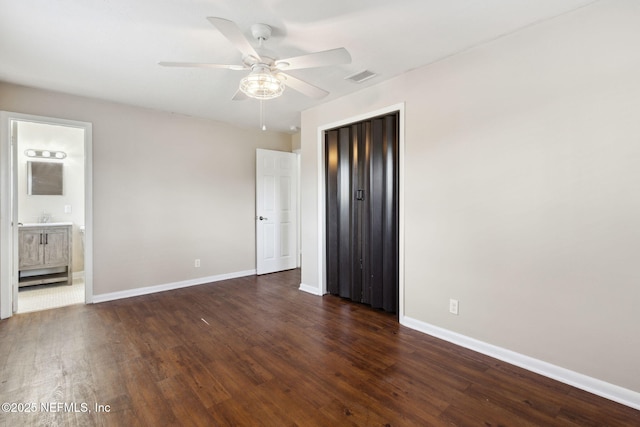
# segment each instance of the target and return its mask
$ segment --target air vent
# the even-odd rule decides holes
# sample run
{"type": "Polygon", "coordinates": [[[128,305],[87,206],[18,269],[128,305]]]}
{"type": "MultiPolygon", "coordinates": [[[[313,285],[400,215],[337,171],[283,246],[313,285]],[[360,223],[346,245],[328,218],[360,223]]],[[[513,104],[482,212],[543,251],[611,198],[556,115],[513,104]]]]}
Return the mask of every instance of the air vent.
{"type": "Polygon", "coordinates": [[[377,74],[371,71],[367,70],[364,70],[345,77],[345,80],[350,80],[356,83],[361,83],[372,78],[376,76],[377,74]]]}

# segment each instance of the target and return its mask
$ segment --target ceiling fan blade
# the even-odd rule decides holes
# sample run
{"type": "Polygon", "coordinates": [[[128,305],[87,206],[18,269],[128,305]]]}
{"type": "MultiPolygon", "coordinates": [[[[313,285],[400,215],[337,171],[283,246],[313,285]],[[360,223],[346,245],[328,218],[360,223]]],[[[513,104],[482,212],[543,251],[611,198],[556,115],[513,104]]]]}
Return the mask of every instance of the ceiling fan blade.
{"type": "Polygon", "coordinates": [[[208,17],[209,22],[215,26],[244,56],[251,56],[257,59],[261,58],[236,24],[232,21],[217,17],[208,17]]]}
{"type": "Polygon", "coordinates": [[[167,67],[182,67],[205,68],[225,69],[236,70],[244,70],[249,68],[239,65],[235,65],[219,64],[207,63],[185,62],[170,62],[164,61],[157,64],[167,67]]]}
{"type": "Polygon", "coordinates": [[[276,68],[283,70],[287,70],[318,67],[343,64],[347,64],[351,62],[351,57],[348,51],[344,48],[337,48],[329,50],[304,55],[276,61],[276,68]]]}
{"type": "Polygon", "coordinates": [[[278,75],[284,78],[285,85],[303,94],[312,98],[319,99],[326,96],[330,93],[325,90],[290,75],[282,73],[278,73],[278,75]]]}
{"type": "Polygon", "coordinates": [[[243,92],[239,89],[238,89],[232,98],[233,101],[240,101],[249,99],[249,97],[243,92]]]}

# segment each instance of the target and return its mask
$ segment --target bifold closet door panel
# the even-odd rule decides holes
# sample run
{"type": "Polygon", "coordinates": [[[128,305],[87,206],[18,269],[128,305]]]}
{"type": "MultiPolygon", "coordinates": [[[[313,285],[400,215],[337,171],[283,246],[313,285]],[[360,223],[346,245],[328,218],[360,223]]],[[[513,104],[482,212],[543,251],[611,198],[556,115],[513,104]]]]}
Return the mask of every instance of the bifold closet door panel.
{"type": "Polygon", "coordinates": [[[355,233],[355,238],[353,242],[355,255],[354,266],[358,271],[353,273],[354,283],[353,287],[354,293],[358,297],[352,299],[361,303],[370,304],[371,289],[369,280],[370,272],[370,261],[367,249],[370,245],[369,204],[368,190],[370,145],[370,125],[365,121],[351,126],[352,144],[354,148],[354,155],[352,161],[352,176],[354,191],[352,199],[354,204],[354,213],[352,229],[355,233]]]}
{"type": "Polygon", "coordinates": [[[326,231],[327,239],[327,289],[330,293],[353,299],[359,299],[359,295],[354,294],[352,287],[354,282],[359,279],[354,279],[354,260],[357,256],[353,242],[358,238],[352,227],[353,223],[354,209],[352,201],[352,171],[353,149],[351,142],[350,128],[343,128],[338,130],[328,131],[325,138],[326,182],[326,190],[327,194],[326,203],[327,227],[326,231]]]}
{"type": "Polygon", "coordinates": [[[328,131],[325,135],[325,180],[326,202],[326,247],[327,291],[332,294],[339,294],[339,271],[338,230],[339,224],[338,165],[338,131],[328,131]]]}
{"type": "Polygon", "coordinates": [[[370,247],[372,263],[371,286],[371,306],[377,308],[381,308],[387,311],[396,312],[398,300],[398,219],[398,141],[397,116],[387,116],[372,121],[372,136],[370,168],[371,221],[371,243],[370,247]]]}

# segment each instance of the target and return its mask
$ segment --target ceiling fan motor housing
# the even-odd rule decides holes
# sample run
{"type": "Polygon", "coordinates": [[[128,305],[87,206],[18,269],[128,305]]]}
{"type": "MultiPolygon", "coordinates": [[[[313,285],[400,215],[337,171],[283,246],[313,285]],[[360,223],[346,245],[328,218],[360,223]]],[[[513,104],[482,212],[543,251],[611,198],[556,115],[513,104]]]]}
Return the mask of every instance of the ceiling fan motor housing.
{"type": "Polygon", "coordinates": [[[259,23],[251,25],[251,32],[253,37],[260,42],[268,40],[271,36],[272,32],[272,28],[268,25],[259,23]]]}

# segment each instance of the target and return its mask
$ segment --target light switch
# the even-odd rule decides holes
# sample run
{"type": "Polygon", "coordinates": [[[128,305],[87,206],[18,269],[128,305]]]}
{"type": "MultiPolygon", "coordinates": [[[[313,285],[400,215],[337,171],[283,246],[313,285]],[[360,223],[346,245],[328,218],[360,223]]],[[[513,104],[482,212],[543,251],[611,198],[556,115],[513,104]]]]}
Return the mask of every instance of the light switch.
{"type": "Polygon", "coordinates": [[[68,204],[66,205],[64,205],[64,213],[69,214],[72,212],[72,206],[68,204]]]}

